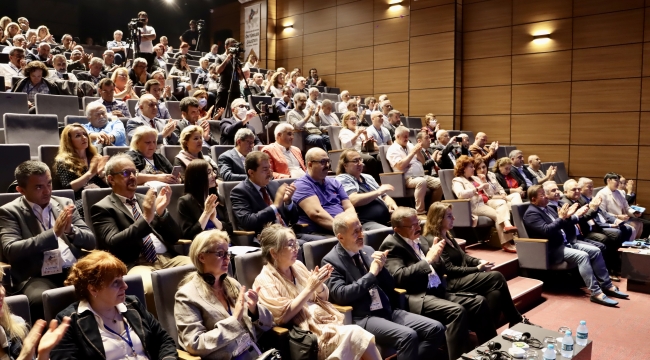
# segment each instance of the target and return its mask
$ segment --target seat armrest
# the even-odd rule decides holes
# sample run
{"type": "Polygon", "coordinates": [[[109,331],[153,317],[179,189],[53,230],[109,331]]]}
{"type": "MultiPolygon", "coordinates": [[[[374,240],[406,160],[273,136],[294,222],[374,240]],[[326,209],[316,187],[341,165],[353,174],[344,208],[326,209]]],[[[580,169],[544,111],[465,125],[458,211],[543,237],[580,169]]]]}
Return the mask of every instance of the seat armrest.
{"type": "Polygon", "coordinates": [[[443,200],[442,203],[449,203],[453,204],[452,210],[455,219],[454,222],[454,226],[461,227],[472,227],[473,223],[471,209],[471,204],[469,199],[455,199],[453,200],[443,200]]]}
{"type": "Polygon", "coordinates": [[[188,255],[189,253],[189,249],[192,243],[192,240],[184,239],[179,239],[175,245],[174,246],[174,250],[178,253],[182,255],[188,255]]]}
{"type": "Polygon", "coordinates": [[[201,360],[201,358],[200,357],[191,355],[187,352],[183,350],[178,349],[177,351],[179,359],[184,360],[201,360]]]}
{"type": "Polygon", "coordinates": [[[398,288],[393,289],[396,290],[394,291],[401,295],[405,295],[406,294],[406,290],[404,289],[398,288]]]}
{"type": "Polygon", "coordinates": [[[547,270],[549,269],[549,264],[547,252],[548,248],[548,240],[544,239],[520,238],[516,238],[514,239],[517,250],[517,255],[520,268],[547,270]]]}
{"type": "Polygon", "coordinates": [[[402,172],[392,172],[390,173],[380,173],[380,179],[382,184],[389,184],[394,186],[394,190],[386,193],[393,198],[402,198],[406,197],[406,189],[404,177],[402,172]]]}
{"type": "Polygon", "coordinates": [[[185,239],[179,239],[177,243],[183,245],[191,245],[192,241],[193,240],[185,239]]]}
{"type": "Polygon", "coordinates": [[[234,230],[233,235],[231,239],[231,244],[235,246],[257,246],[255,239],[255,235],[256,235],[254,231],[248,231],[234,230]]]}
{"type": "Polygon", "coordinates": [[[344,325],[351,325],[352,323],[352,312],[353,308],[350,306],[342,306],[334,304],[332,304],[336,309],[344,315],[344,325]]]}
{"type": "Polygon", "coordinates": [[[288,336],[288,329],[286,328],[276,326],[271,329],[272,333],[276,335],[281,337],[286,336],[288,336]]]}

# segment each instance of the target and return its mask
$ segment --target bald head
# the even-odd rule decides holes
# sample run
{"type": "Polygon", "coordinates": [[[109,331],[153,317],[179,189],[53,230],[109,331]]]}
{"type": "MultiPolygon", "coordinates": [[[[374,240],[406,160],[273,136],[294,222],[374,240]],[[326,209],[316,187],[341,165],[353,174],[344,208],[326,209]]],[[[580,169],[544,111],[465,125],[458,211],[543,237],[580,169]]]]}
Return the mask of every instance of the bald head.
{"type": "Polygon", "coordinates": [[[487,135],[483,132],[478,132],[475,137],[475,145],[480,146],[478,147],[483,148],[486,144],[488,140],[487,135]]]}
{"type": "Polygon", "coordinates": [[[329,158],[328,154],[321,148],[314,147],[310,149],[305,156],[305,160],[307,168],[307,174],[315,180],[320,182],[324,182],[324,180],[327,176],[330,167],[329,158]]]}

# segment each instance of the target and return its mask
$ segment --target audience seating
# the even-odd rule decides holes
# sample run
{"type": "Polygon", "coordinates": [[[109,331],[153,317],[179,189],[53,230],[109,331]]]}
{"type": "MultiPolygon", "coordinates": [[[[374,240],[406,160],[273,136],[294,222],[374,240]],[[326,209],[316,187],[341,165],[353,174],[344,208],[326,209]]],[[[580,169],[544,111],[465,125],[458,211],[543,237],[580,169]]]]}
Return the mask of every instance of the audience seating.
{"type": "Polygon", "coordinates": [[[271,121],[269,122],[268,122],[265,128],[266,130],[266,137],[268,141],[266,143],[271,144],[275,142],[275,134],[274,134],[276,127],[282,122],[276,121],[271,121]]]}
{"type": "Polygon", "coordinates": [[[393,198],[407,198],[414,199],[414,189],[406,187],[405,181],[403,176],[403,172],[393,172],[392,168],[389,163],[386,157],[386,153],[389,146],[385,145],[379,145],[379,158],[381,162],[383,173],[380,174],[380,179],[382,184],[389,184],[393,185],[394,189],[389,195],[393,198]]]}
{"type": "Polygon", "coordinates": [[[517,149],[516,146],[504,145],[499,145],[499,147],[497,151],[497,158],[508,157],[510,152],[517,149]]]}
{"type": "Polygon", "coordinates": [[[232,145],[215,145],[211,146],[211,156],[214,161],[217,162],[220,155],[229,150],[233,149],[235,147],[232,145]]]}
{"type": "Polygon", "coordinates": [[[377,229],[368,231],[364,231],[364,235],[363,236],[364,240],[364,244],[370,246],[375,250],[379,249],[382,243],[387,236],[393,234],[394,232],[393,228],[387,227],[384,229],[377,229]]]}
{"type": "MultiPolygon", "coordinates": [[[[179,224],[179,216],[177,204],[178,204],[178,200],[181,196],[185,195],[185,184],[169,184],[172,191],[170,202],[167,208],[170,214],[177,224],[179,224]]],[[[184,251],[183,253],[188,253],[189,249],[188,246],[188,251],[184,251]]],[[[191,240],[193,239],[188,239],[191,240]]]]}
{"type": "MultiPolygon", "coordinates": [[[[329,100],[334,102],[338,102],[339,100],[338,96],[337,94],[329,93],[321,93],[322,100],[328,99],[329,100]]],[[[337,109],[339,108],[334,108],[337,109]]]]}
{"type": "Polygon", "coordinates": [[[20,114],[5,114],[4,117],[5,140],[6,144],[19,144],[28,143],[30,147],[31,158],[37,158],[39,145],[59,145],[58,123],[56,115],[42,115],[20,114]]]}
{"type": "Polygon", "coordinates": [[[180,145],[162,145],[160,149],[160,153],[167,158],[169,162],[173,164],[176,156],[177,155],[182,151],[182,149],[180,145]]]}
{"type": "Polygon", "coordinates": [[[121,153],[126,152],[130,150],[130,146],[106,146],[102,148],[103,154],[103,155],[108,156],[112,156],[121,153]]]}
{"type": "Polygon", "coordinates": [[[227,201],[230,199],[230,194],[232,190],[240,181],[230,181],[232,182],[218,181],[219,203],[225,204],[228,216],[232,225],[233,231],[233,235],[231,238],[231,244],[235,246],[259,246],[255,237],[256,234],[252,231],[245,231],[241,230],[234,215],[231,201],[227,201]]]}
{"type": "Polygon", "coordinates": [[[183,266],[153,271],[151,274],[154,299],[159,321],[162,327],[167,331],[179,348],[178,343],[178,336],[174,314],[175,294],[178,289],[179,285],[183,278],[191,272],[196,270],[193,264],[183,266]]]}
{"type": "Polygon", "coordinates": [[[27,104],[28,98],[26,93],[16,93],[8,92],[0,94],[0,116],[2,116],[6,113],[21,114],[28,114],[29,109],[27,104]]]}
{"type": "Polygon", "coordinates": [[[132,118],[136,116],[136,109],[138,106],[138,99],[128,99],[127,101],[126,99],[127,106],[131,115],[132,118]]]}
{"type": "Polygon", "coordinates": [[[0,172],[0,193],[6,192],[9,186],[13,183],[15,179],[13,170],[21,163],[30,159],[30,146],[27,144],[0,144],[0,168],[4,170],[0,172]]]}
{"type": "Polygon", "coordinates": [[[49,167],[52,177],[52,182],[53,189],[60,189],[61,185],[58,177],[56,173],[56,170],[54,165],[56,157],[59,151],[59,145],[40,145],[38,148],[38,159],[49,167]]]}
{"type": "MultiPolygon", "coordinates": [[[[44,291],[42,295],[44,310],[45,321],[49,322],[51,320],[55,318],[57,314],[76,301],[77,301],[73,285],[63,287],[44,291]]],[[[146,307],[146,304],[141,275],[126,275],[123,278],[128,287],[125,294],[136,296],[141,303],[146,307]]]]}
{"type": "Polygon", "coordinates": [[[58,116],[59,123],[62,125],[66,115],[80,115],[78,97],[76,96],[42,94],[41,94],[35,94],[35,105],[37,114],[54,114],[58,116]]]}
{"type": "Polygon", "coordinates": [[[217,141],[219,141],[221,134],[220,124],[220,120],[208,120],[210,127],[210,132],[212,133],[212,137],[213,139],[217,139],[217,141]]]}
{"type": "Polygon", "coordinates": [[[340,150],[332,150],[328,151],[328,155],[330,159],[330,167],[331,171],[335,173],[338,167],[339,160],[342,152],[345,151],[342,149],[338,149],[340,150]]]}
{"type": "Polygon", "coordinates": [[[334,150],[341,150],[342,148],[341,143],[339,137],[340,132],[342,128],[341,126],[329,126],[328,131],[328,132],[330,139],[330,143],[333,151],[334,150]]]}
{"type": "Polygon", "coordinates": [[[182,114],[180,108],[180,101],[166,101],[165,103],[172,119],[182,119],[182,114]]]}
{"type": "Polygon", "coordinates": [[[236,273],[236,277],[238,281],[242,285],[249,289],[252,288],[256,277],[261,271],[265,263],[261,250],[235,256],[234,258],[236,273]]]}
{"type": "Polygon", "coordinates": [[[417,117],[405,117],[402,121],[402,125],[403,125],[410,129],[415,129],[419,130],[423,127],[422,120],[421,118],[417,117]]]}
{"type": "Polygon", "coordinates": [[[309,270],[313,270],[316,266],[320,266],[322,259],[338,242],[338,238],[329,238],[320,240],[310,241],[303,244],[303,248],[305,261],[305,265],[309,270]]]}
{"type": "Polygon", "coordinates": [[[7,296],[4,300],[6,305],[9,306],[10,312],[14,315],[21,317],[30,327],[32,323],[28,298],[24,295],[14,295],[12,296],[7,296]]]}
{"type": "Polygon", "coordinates": [[[81,125],[89,123],[89,121],[87,117],[78,115],[66,115],[64,121],[64,126],[71,124],[77,123],[81,125]]]}
{"type": "Polygon", "coordinates": [[[557,184],[559,189],[563,191],[563,185],[566,181],[570,179],[566,170],[564,162],[545,162],[541,164],[541,169],[544,173],[548,170],[550,166],[556,166],[556,173],[553,179],[557,184]]]}
{"type": "Polygon", "coordinates": [[[340,88],[334,87],[326,87],[326,92],[332,94],[340,94],[341,92],[340,88]]]}
{"type": "Polygon", "coordinates": [[[85,110],[87,107],[87,106],[89,103],[97,100],[101,98],[100,97],[84,96],[83,99],[83,109],[81,110],[85,110]]]}

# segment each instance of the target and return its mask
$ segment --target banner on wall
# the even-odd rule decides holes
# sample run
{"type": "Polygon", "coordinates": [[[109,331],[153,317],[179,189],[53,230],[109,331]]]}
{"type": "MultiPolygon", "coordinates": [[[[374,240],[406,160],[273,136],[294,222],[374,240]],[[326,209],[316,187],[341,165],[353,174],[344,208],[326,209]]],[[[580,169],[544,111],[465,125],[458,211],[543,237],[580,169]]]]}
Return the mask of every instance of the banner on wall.
{"type": "Polygon", "coordinates": [[[252,52],[257,58],[259,62],[260,59],[260,22],[261,3],[256,4],[245,7],[245,38],[244,43],[246,52],[245,55],[246,60],[252,52]]]}

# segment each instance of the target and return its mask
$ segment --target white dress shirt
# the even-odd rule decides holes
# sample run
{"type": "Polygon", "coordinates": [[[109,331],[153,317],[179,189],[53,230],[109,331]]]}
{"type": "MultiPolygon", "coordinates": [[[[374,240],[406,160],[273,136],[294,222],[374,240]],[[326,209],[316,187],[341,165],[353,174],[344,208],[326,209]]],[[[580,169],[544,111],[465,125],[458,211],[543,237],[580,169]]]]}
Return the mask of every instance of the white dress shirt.
{"type": "MultiPolygon", "coordinates": [[[[157,254],[162,254],[167,252],[166,246],[152,231],[149,235],[154,245],[157,254]]],[[[121,201],[128,211],[129,215],[130,213],[133,218],[132,206],[126,203],[127,198],[122,196],[118,194],[115,194],[121,201]]],[[[140,216],[144,216],[143,211],[136,200],[136,209],[140,212],[140,216]]]]}
{"type": "MultiPolygon", "coordinates": [[[[393,169],[396,163],[407,157],[413,148],[415,146],[411,143],[407,143],[407,147],[406,149],[399,144],[395,142],[388,148],[386,155],[388,161],[393,169]]],[[[417,156],[413,156],[410,162],[408,168],[404,172],[404,178],[415,177],[420,177],[425,176],[424,169],[421,163],[417,160],[417,156]]]]}
{"type": "Polygon", "coordinates": [[[292,152],[288,149],[278,144],[287,162],[290,173],[290,178],[298,178],[305,175],[305,173],[301,167],[299,162],[292,152]]]}
{"type": "MultiPolygon", "coordinates": [[[[53,228],[56,220],[53,215],[51,203],[43,209],[38,205],[29,201],[25,198],[37,219],[43,232],[53,228]]],[[[76,257],[72,253],[68,245],[61,238],[57,237],[58,247],[61,253],[62,263],[62,268],[69,268],[77,262],[76,257]]]]}

